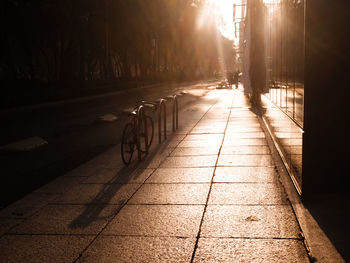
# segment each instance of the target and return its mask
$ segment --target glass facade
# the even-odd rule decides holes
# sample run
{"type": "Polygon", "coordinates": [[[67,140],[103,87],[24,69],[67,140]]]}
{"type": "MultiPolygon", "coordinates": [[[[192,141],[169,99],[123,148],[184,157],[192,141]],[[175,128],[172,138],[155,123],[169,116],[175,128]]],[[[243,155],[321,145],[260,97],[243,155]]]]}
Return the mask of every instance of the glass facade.
{"type": "Polygon", "coordinates": [[[304,34],[305,22],[305,0],[269,0],[265,2],[265,41],[266,63],[266,84],[269,90],[264,99],[266,110],[265,117],[275,138],[275,143],[277,143],[291,177],[301,195],[301,189],[302,177],[301,173],[302,161],[302,141],[304,114],[304,52],[305,38],[304,34]]]}
{"type": "Polygon", "coordinates": [[[267,83],[270,91],[268,95],[269,99],[289,116],[302,128],[303,124],[304,67],[304,0],[277,0],[266,3],[266,23],[265,29],[267,77],[267,83]]]}

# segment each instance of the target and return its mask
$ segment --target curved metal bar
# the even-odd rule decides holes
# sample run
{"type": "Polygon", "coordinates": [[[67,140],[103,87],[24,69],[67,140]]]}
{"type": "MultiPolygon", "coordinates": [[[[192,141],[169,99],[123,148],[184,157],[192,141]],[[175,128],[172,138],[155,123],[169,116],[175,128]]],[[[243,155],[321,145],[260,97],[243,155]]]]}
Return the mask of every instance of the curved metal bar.
{"type": "Polygon", "coordinates": [[[161,143],[162,137],[161,125],[162,113],[163,111],[163,121],[164,135],[164,139],[167,139],[167,130],[166,111],[166,107],[164,98],[159,100],[158,113],[158,135],[159,143],[161,143]]]}
{"type": "Polygon", "coordinates": [[[178,104],[177,95],[172,95],[174,96],[167,96],[166,99],[172,101],[172,130],[175,131],[178,127],[178,104]]]}
{"type": "Polygon", "coordinates": [[[155,112],[157,110],[158,106],[158,102],[148,101],[143,100],[136,103],[140,103],[137,105],[142,105],[146,108],[144,109],[152,109],[152,112],[155,112]]]}
{"type": "Polygon", "coordinates": [[[178,128],[178,104],[177,95],[174,95],[173,98],[173,131],[178,128]]]}

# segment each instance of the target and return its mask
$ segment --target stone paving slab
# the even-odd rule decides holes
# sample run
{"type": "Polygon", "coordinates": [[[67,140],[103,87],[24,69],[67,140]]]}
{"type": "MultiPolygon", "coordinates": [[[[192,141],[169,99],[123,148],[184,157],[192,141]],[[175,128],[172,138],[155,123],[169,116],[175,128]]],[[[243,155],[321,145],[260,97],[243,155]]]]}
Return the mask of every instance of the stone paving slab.
{"type": "Polygon", "coordinates": [[[224,133],[225,129],[225,127],[218,128],[216,127],[202,127],[196,128],[195,126],[190,132],[190,134],[213,134],[224,133]]]}
{"type": "Polygon", "coordinates": [[[249,205],[273,205],[288,204],[286,196],[281,185],[276,182],[272,183],[215,183],[213,184],[208,204],[232,204],[236,205],[238,204],[249,205]]]}
{"type": "Polygon", "coordinates": [[[167,168],[180,167],[208,167],[215,166],[215,161],[216,163],[217,156],[209,155],[211,156],[192,156],[191,158],[185,157],[170,157],[166,158],[164,162],[162,163],[160,167],[164,168],[169,167],[167,168]]]}
{"type": "Polygon", "coordinates": [[[248,155],[237,154],[233,155],[220,155],[217,165],[220,166],[247,166],[249,167],[262,166],[266,167],[275,165],[274,164],[274,162],[271,156],[272,155],[254,155],[252,154],[248,155]]]}
{"type": "Polygon", "coordinates": [[[298,240],[260,239],[244,239],[222,238],[200,238],[194,261],[192,261],[197,263],[202,262],[220,263],[241,262],[250,262],[273,263],[277,262],[292,263],[305,263],[310,262],[306,251],[303,242],[298,240]]]}
{"type": "Polygon", "coordinates": [[[237,183],[262,182],[264,183],[275,182],[277,178],[277,173],[274,168],[270,167],[217,167],[215,171],[215,175],[213,180],[214,182],[229,183],[237,183]]]}
{"type": "Polygon", "coordinates": [[[240,125],[243,127],[247,126],[248,127],[261,127],[259,122],[259,118],[255,115],[249,116],[235,116],[231,114],[228,119],[228,125],[231,125],[236,126],[240,125]]]}
{"type": "Polygon", "coordinates": [[[210,138],[213,135],[215,136],[219,134],[202,134],[209,137],[206,139],[202,139],[201,137],[203,136],[195,134],[197,135],[189,135],[192,136],[188,138],[186,137],[179,145],[179,147],[185,147],[190,146],[189,143],[191,144],[192,142],[194,148],[195,147],[206,147],[210,146],[213,147],[217,146],[216,147],[220,146],[223,140],[223,136],[220,137],[222,138],[214,137],[210,138]]]}
{"type": "Polygon", "coordinates": [[[288,205],[274,206],[263,206],[223,205],[208,205],[204,218],[201,235],[203,237],[217,237],[256,238],[300,238],[300,230],[294,214],[290,206],[288,205]]]}
{"type": "MultiPolygon", "coordinates": [[[[274,134],[278,132],[289,132],[287,133],[294,132],[301,132],[299,131],[295,131],[296,128],[295,125],[291,126],[292,125],[281,127],[279,127],[279,123],[274,123],[278,126],[274,126],[270,128],[273,130],[274,134]]],[[[271,123],[270,121],[269,119],[269,123],[271,123]]]]}
{"type": "Polygon", "coordinates": [[[251,118],[256,118],[256,114],[249,110],[248,109],[244,110],[242,109],[241,111],[239,108],[236,110],[232,110],[230,115],[230,119],[237,118],[246,118],[244,117],[251,118]]]}
{"type": "Polygon", "coordinates": [[[229,127],[227,128],[235,128],[244,127],[259,128],[261,127],[259,122],[255,121],[235,121],[233,120],[229,122],[227,126],[229,127]]]}
{"type": "Polygon", "coordinates": [[[235,125],[237,126],[229,125],[226,130],[226,134],[236,133],[240,133],[257,132],[261,132],[261,127],[255,126],[257,127],[250,127],[235,125]]]}
{"type": "MultiPolygon", "coordinates": [[[[171,142],[171,140],[165,142],[163,142],[165,143],[158,148],[155,143],[154,147],[156,147],[156,153],[150,154],[144,157],[143,158],[141,162],[138,161],[136,155],[135,157],[134,164],[138,167],[142,169],[146,169],[146,168],[150,169],[154,169],[158,168],[160,164],[164,161],[164,159],[168,157],[173,150],[174,148],[169,145],[169,142],[171,142]]],[[[150,149],[151,152],[154,149],[150,149]]]]}
{"type": "Polygon", "coordinates": [[[214,105],[204,114],[206,115],[202,115],[201,120],[209,119],[213,119],[215,121],[226,121],[230,114],[230,110],[224,107],[220,107],[216,105],[214,105]]]}
{"type": "Polygon", "coordinates": [[[224,146],[221,148],[220,155],[225,155],[244,154],[269,154],[271,153],[269,147],[265,145],[258,146],[254,146],[249,145],[245,146],[224,146]]]}
{"type": "Polygon", "coordinates": [[[289,154],[301,154],[302,152],[302,146],[290,146],[286,148],[284,148],[288,155],[289,154]]]}
{"type": "MultiPolygon", "coordinates": [[[[95,164],[91,163],[90,166],[91,166],[95,169],[103,168],[112,169],[117,169],[115,170],[123,169],[124,167],[124,165],[121,160],[120,155],[120,149],[118,149],[118,151],[117,152],[113,154],[113,158],[110,158],[111,154],[107,154],[102,158],[100,159],[104,159],[100,161],[96,160],[96,162],[100,162],[99,164],[95,164]],[[109,159],[108,157],[109,155],[109,159]]],[[[117,147],[119,148],[121,147],[117,147]]]]}
{"type": "Polygon", "coordinates": [[[248,118],[251,117],[257,117],[256,113],[253,111],[251,107],[230,107],[231,112],[230,117],[244,117],[248,118]]]}
{"type": "Polygon", "coordinates": [[[234,138],[232,139],[224,140],[223,146],[250,146],[248,145],[254,146],[263,145],[267,145],[266,139],[254,139],[238,138],[234,138]]]}
{"type": "Polygon", "coordinates": [[[210,184],[185,184],[147,184],[143,185],[140,189],[130,200],[127,204],[200,204],[205,205],[210,186],[210,184]]]}
{"type": "Polygon", "coordinates": [[[112,221],[102,233],[104,235],[120,235],[143,236],[193,237],[196,237],[204,209],[204,205],[126,205],[112,221]]]}
{"type": "Polygon", "coordinates": [[[54,194],[37,193],[34,192],[17,201],[11,205],[0,211],[0,218],[27,218],[39,210],[43,207],[47,205],[49,201],[53,200],[59,196],[60,195],[54,194]]]}
{"type": "Polygon", "coordinates": [[[184,139],[184,141],[206,141],[204,142],[211,141],[217,141],[221,142],[223,139],[224,135],[222,134],[201,134],[197,135],[191,134],[192,135],[187,135],[184,139]]]}
{"type": "Polygon", "coordinates": [[[94,205],[85,206],[81,205],[49,205],[21,224],[7,232],[13,234],[39,234],[43,235],[48,234],[61,234],[70,235],[75,234],[94,235],[98,234],[111,218],[117,213],[121,206],[111,205],[104,206],[94,205]]]}
{"type": "Polygon", "coordinates": [[[84,178],[88,177],[93,174],[96,170],[101,169],[101,166],[96,165],[94,164],[86,163],[70,171],[63,175],[63,177],[84,177],[84,178]]]}
{"type": "Polygon", "coordinates": [[[134,262],[152,262],[157,263],[170,262],[190,262],[195,244],[195,238],[158,237],[143,237],[121,236],[100,236],[93,244],[83,255],[78,262],[90,262],[94,263],[99,262],[99,263],[112,262],[123,262],[127,263],[134,262]]]}
{"type": "Polygon", "coordinates": [[[239,138],[265,138],[265,134],[262,132],[230,132],[232,133],[228,133],[225,135],[225,139],[227,140],[239,138]]]}
{"type": "Polygon", "coordinates": [[[193,156],[198,155],[218,155],[220,147],[218,146],[212,146],[210,147],[178,147],[169,155],[172,156],[193,156]]]}
{"type": "Polygon", "coordinates": [[[219,147],[221,145],[222,141],[220,140],[208,141],[190,140],[185,140],[187,141],[183,141],[178,144],[178,147],[192,147],[190,148],[197,147],[219,147]]]}
{"type": "Polygon", "coordinates": [[[70,236],[66,235],[5,235],[0,240],[0,256],[1,254],[0,262],[7,263],[32,262],[39,263],[54,263],[58,262],[63,263],[70,263],[77,259],[82,250],[93,240],[93,236],[78,236],[74,235],[70,236]]]}
{"type": "Polygon", "coordinates": [[[287,132],[275,132],[274,135],[279,138],[289,139],[293,138],[294,139],[299,139],[297,138],[301,139],[302,137],[302,133],[297,131],[295,132],[285,131],[287,132]]]}
{"type": "Polygon", "coordinates": [[[167,143],[167,147],[172,148],[176,148],[181,142],[181,140],[171,140],[167,142],[165,143],[167,143]]]}
{"type": "Polygon", "coordinates": [[[205,115],[200,121],[197,125],[199,126],[197,127],[202,126],[209,125],[214,126],[218,126],[225,127],[228,119],[228,116],[224,117],[220,117],[218,118],[215,116],[209,116],[205,115]]]}
{"type": "Polygon", "coordinates": [[[293,138],[289,138],[285,139],[280,139],[281,144],[286,145],[297,146],[301,146],[302,144],[302,138],[297,139],[293,138]]]}
{"type": "Polygon", "coordinates": [[[126,202],[132,194],[136,191],[140,184],[80,184],[73,187],[68,191],[61,196],[51,202],[58,204],[122,204],[126,202]]]}
{"type": "MultiPolygon", "coordinates": [[[[193,127],[193,125],[191,125],[187,127],[185,125],[185,127],[181,125],[175,132],[172,132],[173,135],[184,135],[188,134],[193,127]]],[[[172,131],[172,127],[168,127],[170,128],[167,128],[167,131],[172,131]]]]}
{"type": "Polygon", "coordinates": [[[61,194],[65,192],[69,189],[74,185],[84,182],[88,177],[76,177],[62,176],[55,179],[49,183],[41,187],[35,191],[35,193],[44,194],[61,194]]]}
{"type": "Polygon", "coordinates": [[[158,168],[147,181],[146,183],[210,183],[214,171],[214,167],[209,168],[158,168]]]}
{"type": "Polygon", "coordinates": [[[225,129],[226,125],[227,125],[227,121],[225,122],[218,122],[214,123],[214,124],[207,121],[208,122],[200,122],[193,128],[196,129],[209,129],[207,128],[212,129],[212,128],[215,129],[225,129]]]}
{"type": "MultiPolygon", "coordinates": [[[[169,133],[168,136],[171,136],[171,139],[174,140],[180,141],[184,139],[186,136],[186,134],[175,134],[175,135],[171,133],[169,133]]],[[[155,133],[154,136],[154,138],[158,138],[158,133],[155,133]]]]}
{"type": "Polygon", "coordinates": [[[152,174],[155,169],[142,169],[130,170],[126,168],[125,170],[118,171],[118,172],[113,169],[102,168],[98,170],[83,182],[83,183],[94,184],[105,184],[109,183],[118,184],[135,184],[142,183],[152,174]]]}

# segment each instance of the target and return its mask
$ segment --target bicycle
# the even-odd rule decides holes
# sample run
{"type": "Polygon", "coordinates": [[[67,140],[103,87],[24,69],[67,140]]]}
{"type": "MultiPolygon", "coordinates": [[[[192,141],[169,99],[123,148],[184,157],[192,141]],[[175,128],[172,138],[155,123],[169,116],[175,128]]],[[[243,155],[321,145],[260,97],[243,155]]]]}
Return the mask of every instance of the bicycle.
{"type": "Polygon", "coordinates": [[[153,112],[157,110],[157,103],[149,102],[145,101],[141,101],[133,108],[124,110],[123,113],[127,115],[131,120],[125,125],[122,136],[121,147],[121,154],[122,160],[125,165],[129,165],[131,161],[133,154],[135,150],[135,145],[138,152],[138,160],[142,160],[142,154],[148,154],[148,151],[153,141],[154,131],[154,126],[153,121],[151,117],[145,113],[146,109],[152,109],[153,112]]]}

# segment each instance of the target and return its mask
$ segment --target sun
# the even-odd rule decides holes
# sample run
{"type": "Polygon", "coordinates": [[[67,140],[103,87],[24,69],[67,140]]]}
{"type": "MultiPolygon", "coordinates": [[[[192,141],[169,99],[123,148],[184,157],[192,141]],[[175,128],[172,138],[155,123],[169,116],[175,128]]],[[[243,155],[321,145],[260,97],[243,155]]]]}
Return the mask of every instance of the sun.
{"type": "Polygon", "coordinates": [[[241,12],[242,0],[207,0],[207,4],[210,11],[215,17],[216,23],[222,35],[227,38],[233,40],[237,44],[239,36],[238,32],[235,33],[235,22],[239,22],[238,20],[241,16],[241,12]],[[236,5],[235,12],[233,6],[236,5]],[[234,16],[235,14],[236,21],[234,21],[234,16]]]}

